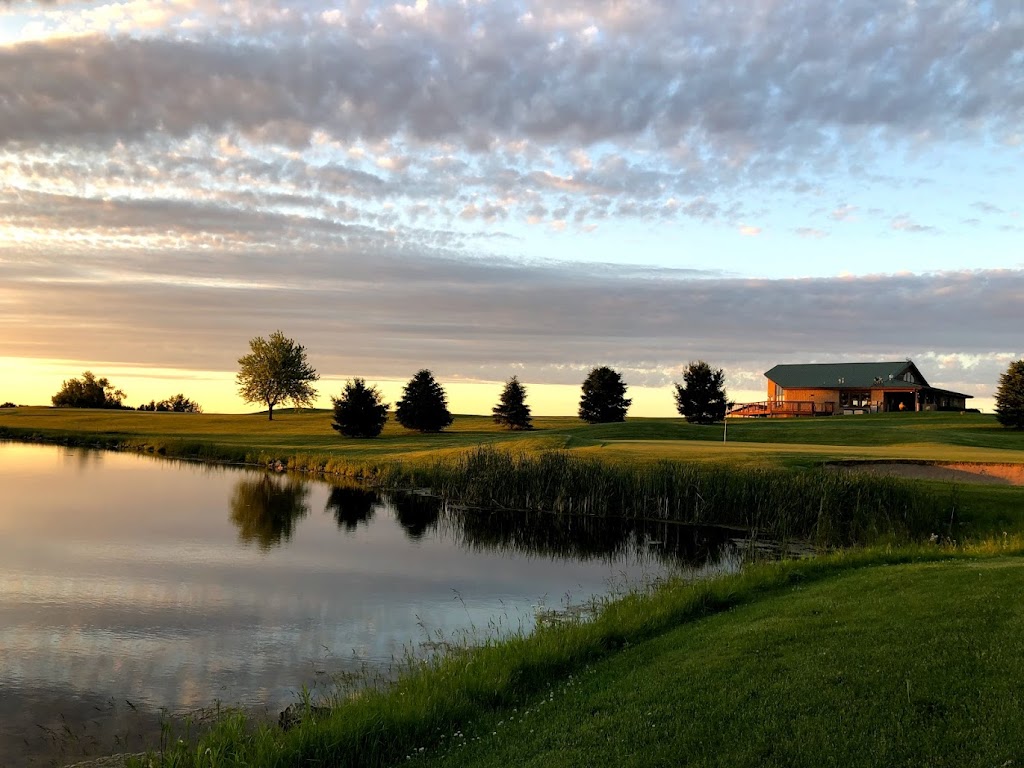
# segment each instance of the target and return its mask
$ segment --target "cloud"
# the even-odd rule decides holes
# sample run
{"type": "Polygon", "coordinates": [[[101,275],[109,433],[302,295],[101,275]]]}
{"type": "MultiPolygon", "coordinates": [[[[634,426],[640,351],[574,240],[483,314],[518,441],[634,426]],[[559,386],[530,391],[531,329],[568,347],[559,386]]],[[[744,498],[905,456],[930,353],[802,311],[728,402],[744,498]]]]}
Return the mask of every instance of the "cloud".
{"type": "Polygon", "coordinates": [[[836,221],[848,221],[855,220],[855,214],[858,209],[857,206],[846,204],[842,204],[833,210],[830,214],[830,218],[836,221]]]}
{"type": "MultiPolygon", "coordinates": [[[[627,366],[636,380],[660,382],[678,361],[722,352],[722,362],[745,370],[829,355],[985,354],[1013,349],[1011,289],[1020,294],[1021,272],[971,272],[811,281],[727,281],[719,273],[587,264],[571,260],[609,232],[630,245],[657,231],[693,250],[715,248],[714,231],[734,242],[773,230],[834,242],[861,211],[888,232],[938,233],[912,193],[895,212],[874,208],[919,180],[888,165],[892,157],[958,148],[993,148],[1012,174],[1020,158],[1010,142],[1024,120],[1019,54],[1024,16],[1014,2],[816,3],[788,0],[734,4],[645,0],[623,3],[492,2],[395,4],[365,0],[330,8],[314,1],[247,4],[191,0],[162,4],[158,18],[138,2],[0,4],[0,232],[0,354],[108,359],[214,370],[230,369],[249,336],[281,327],[307,344],[328,371],[404,376],[418,364],[469,377],[520,364],[540,381],[576,380],[577,368],[604,361],[627,366]],[[772,218],[771,206],[790,207],[792,215],[772,218]]],[[[1015,203],[987,190],[972,194],[946,221],[1016,209],[1015,203]]]]}
{"type": "Polygon", "coordinates": [[[901,215],[893,218],[890,223],[890,227],[892,230],[911,233],[929,233],[936,232],[937,228],[933,226],[919,224],[906,215],[901,215]]]}
{"type": "Polygon", "coordinates": [[[379,139],[402,134],[418,142],[454,141],[476,152],[508,139],[525,139],[580,149],[602,142],[644,143],[662,150],[692,142],[713,152],[718,170],[757,167],[764,152],[783,168],[789,160],[833,164],[843,149],[824,129],[857,135],[866,125],[884,129],[886,141],[918,143],[983,131],[994,135],[1019,123],[1022,116],[1015,62],[1024,20],[1000,3],[951,6],[939,1],[881,7],[869,0],[838,4],[786,2],[730,7],[709,1],[684,6],[640,3],[627,24],[611,6],[595,6],[572,13],[551,13],[540,3],[431,4],[412,17],[396,6],[368,4],[351,9],[343,26],[322,26],[284,8],[239,14],[210,4],[198,19],[210,34],[57,40],[11,46],[0,50],[0,140],[24,143],[137,141],[152,133],[180,136],[231,129],[300,144],[315,129],[339,139],[379,139]],[[275,44],[265,41],[276,24],[275,44]]]}
{"type": "Polygon", "coordinates": [[[828,236],[828,232],[816,228],[806,227],[800,227],[793,230],[797,235],[803,238],[820,239],[824,238],[828,236]]]}
{"type": "Polygon", "coordinates": [[[252,252],[228,258],[186,252],[170,263],[153,254],[86,259],[70,265],[61,260],[0,259],[0,356],[95,359],[203,370],[230,370],[250,337],[280,328],[306,345],[322,373],[399,378],[424,365],[444,376],[502,378],[505,370],[519,365],[526,381],[575,384],[579,370],[602,362],[624,367],[634,384],[664,385],[682,360],[714,357],[721,366],[764,370],[778,362],[917,356],[921,354],[986,356],[1018,350],[1019,297],[1024,291],[1024,270],[989,271],[831,279],[767,280],[730,279],[676,270],[573,263],[532,264],[511,260],[481,260],[445,254],[413,254],[383,243],[368,251],[363,248],[306,254],[300,262],[284,262],[274,253],[252,252]],[[120,280],[102,279],[116,269],[120,280]]]}

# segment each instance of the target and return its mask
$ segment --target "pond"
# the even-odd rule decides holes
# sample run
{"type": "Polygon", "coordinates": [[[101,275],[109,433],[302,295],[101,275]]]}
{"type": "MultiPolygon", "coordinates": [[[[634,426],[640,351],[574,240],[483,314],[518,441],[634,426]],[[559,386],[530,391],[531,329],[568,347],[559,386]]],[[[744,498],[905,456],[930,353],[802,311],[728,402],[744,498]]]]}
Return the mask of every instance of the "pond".
{"type": "Polygon", "coordinates": [[[424,494],[390,494],[281,474],[156,459],[140,455],[0,442],[0,766],[57,764],[89,755],[141,749],[152,744],[162,714],[196,713],[218,702],[276,715],[304,686],[321,691],[337,673],[388,669],[394,660],[430,652],[440,641],[477,639],[488,634],[531,629],[539,612],[570,609],[599,596],[675,572],[699,576],[738,565],[737,547],[724,532],[669,524],[580,518],[508,511],[458,510],[424,494]]]}

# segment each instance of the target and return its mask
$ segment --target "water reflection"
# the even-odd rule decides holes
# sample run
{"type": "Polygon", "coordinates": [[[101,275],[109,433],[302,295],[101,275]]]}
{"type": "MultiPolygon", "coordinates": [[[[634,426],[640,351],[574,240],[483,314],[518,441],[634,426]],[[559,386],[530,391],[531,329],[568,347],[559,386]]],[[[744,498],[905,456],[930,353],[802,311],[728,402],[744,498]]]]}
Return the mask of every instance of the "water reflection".
{"type": "Polygon", "coordinates": [[[445,527],[461,546],[475,550],[504,552],[576,560],[600,560],[609,563],[625,556],[637,556],[672,565],[697,566],[721,559],[731,547],[735,533],[721,528],[695,526],[652,520],[554,514],[546,512],[475,509],[451,509],[444,513],[445,527]]]}
{"type": "MultiPolygon", "coordinates": [[[[482,552],[513,554],[566,560],[611,562],[626,557],[675,566],[697,566],[722,559],[733,546],[734,531],[654,520],[558,514],[537,511],[472,509],[449,505],[435,497],[419,493],[379,492],[354,483],[331,486],[324,511],[332,515],[339,530],[352,534],[362,526],[368,528],[378,512],[394,518],[410,540],[417,541],[437,531],[461,548],[482,552]]],[[[231,504],[231,516],[243,541],[257,542],[264,551],[291,540],[299,520],[307,515],[308,485],[300,478],[266,475],[258,479],[243,479],[236,484],[231,504]]]]}
{"type": "Polygon", "coordinates": [[[247,543],[255,543],[265,552],[292,538],[298,520],[310,513],[307,501],[310,491],[309,485],[303,481],[287,477],[265,474],[259,478],[239,480],[235,485],[230,504],[231,521],[237,526],[240,540],[247,543]]]}
{"type": "Polygon", "coordinates": [[[376,505],[380,504],[380,495],[374,491],[355,485],[337,485],[332,487],[325,508],[325,512],[332,513],[339,529],[350,533],[355,531],[360,524],[367,526],[374,515],[376,505]]]}
{"type": "Polygon", "coordinates": [[[533,512],[468,510],[444,505],[434,498],[328,485],[305,477],[167,461],[131,454],[67,451],[49,446],[0,446],[0,765],[28,766],[71,762],[80,753],[137,750],[139,741],[124,742],[125,731],[138,727],[150,747],[157,744],[160,709],[184,714],[217,701],[273,713],[294,702],[297,692],[335,675],[365,668],[384,669],[429,627],[431,636],[458,637],[503,615],[527,632],[545,595],[569,594],[580,605],[622,584],[641,584],[713,555],[718,541],[700,529],[639,521],[556,516],[533,512]],[[75,741],[49,748],[50,733],[63,733],[75,733],[75,741]]]}
{"type": "Polygon", "coordinates": [[[438,498],[415,493],[399,493],[390,495],[389,500],[393,506],[396,519],[411,539],[416,540],[422,539],[427,532],[437,528],[443,506],[438,498]]]}

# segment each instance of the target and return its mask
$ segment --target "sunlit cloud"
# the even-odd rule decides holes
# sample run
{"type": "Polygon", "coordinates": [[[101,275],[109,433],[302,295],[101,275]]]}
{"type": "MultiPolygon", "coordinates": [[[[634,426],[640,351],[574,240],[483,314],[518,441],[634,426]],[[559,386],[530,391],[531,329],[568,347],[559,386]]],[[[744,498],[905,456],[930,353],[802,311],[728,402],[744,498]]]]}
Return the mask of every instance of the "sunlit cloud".
{"type": "MultiPolygon", "coordinates": [[[[622,365],[637,382],[660,387],[685,358],[714,356],[744,372],[803,357],[935,354],[938,368],[953,371],[952,361],[1012,354],[1021,263],[1020,45],[1024,15],[1014,3],[755,2],[734,7],[706,0],[688,3],[447,2],[257,3],[211,0],[35,3],[0,1],[0,175],[0,356],[133,362],[173,369],[230,370],[247,338],[279,327],[302,338],[328,372],[399,378],[413,365],[434,365],[447,376],[501,380],[515,365],[541,383],[566,385],[595,360],[622,365]],[[912,234],[927,234],[928,260],[914,260],[904,251],[912,234]],[[985,239],[982,254],[964,247],[985,239]]],[[[964,381],[988,386],[991,365],[957,368],[964,381]]]]}

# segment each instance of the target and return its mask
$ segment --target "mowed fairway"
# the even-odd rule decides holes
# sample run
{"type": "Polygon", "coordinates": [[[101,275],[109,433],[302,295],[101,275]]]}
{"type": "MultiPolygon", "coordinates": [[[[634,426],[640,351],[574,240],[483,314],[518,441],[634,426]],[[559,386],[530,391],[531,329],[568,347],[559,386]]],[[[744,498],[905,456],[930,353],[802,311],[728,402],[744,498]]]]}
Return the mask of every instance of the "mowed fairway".
{"type": "Polygon", "coordinates": [[[404,429],[391,418],[380,438],[370,440],[344,439],[331,429],[331,412],[280,410],[271,422],[262,414],[240,415],[155,413],[43,408],[0,409],[0,429],[8,428],[14,436],[36,435],[56,439],[63,435],[118,437],[151,443],[197,442],[263,452],[318,454],[357,462],[417,459],[489,443],[524,452],[557,448],[579,450],[612,460],[634,462],[656,460],[714,461],[761,466],[809,464],[847,459],[1024,463],[1024,432],[1002,429],[992,416],[977,414],[887,414],[809,419],[729,421],[728,442],[723,442],[723,425],[706,427],[687,424],[683,419],[639,418],[617,424],[587,425],[572,417],[537,417],[532,432],[499,431],[488,416],[457,416],[451,428],[439,434],[421,434],[404,429]]]}
{"type": "Polygon", "coordinates": [[[417,766],[504,768],[508,766],[780,766],[1012,766],[1024,758],[1024,603],[1019,600],[1024,582],[1024,563],[1014,557],[974,561],[874,567],[843,573],[816,583],[793,586],[732,610],[687,624],[626,649],[555,686],[522,707],[497,711],[431,746],[432,754],[410,762],[417,766]]]}

